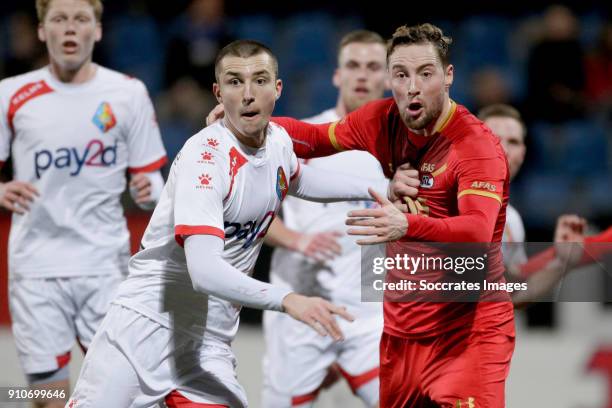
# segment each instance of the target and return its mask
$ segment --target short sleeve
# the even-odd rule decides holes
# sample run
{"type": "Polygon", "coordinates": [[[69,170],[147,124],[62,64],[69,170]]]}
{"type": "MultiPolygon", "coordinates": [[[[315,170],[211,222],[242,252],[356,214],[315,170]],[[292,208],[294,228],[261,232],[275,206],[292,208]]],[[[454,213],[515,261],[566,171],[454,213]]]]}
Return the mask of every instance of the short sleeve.
{"type": "Polygon", "coordinates": [[[137,81],[137,84],[133,88],[134,95],[132,99],[133,116],[131,118],[131,123],[128,128],[127,142],[128,144],[128,169],[129,173],[150,172],[160,169],[166,163],[167,159],[156,118],[153,106],[145,86],[142,82],[133,79],[130,81],[137,81]]]}
{"type": "Polygon", "coordinates": [[[229,188],[229,170],[227,157],[218,150],[198,144],[196,140],[190,140],[181,151],[175,160],[175,164],[174,215],[175,236],[177,241],[181,245],[186,236],[199,234],[214,235],[224,239],[224,199],[227,195],[229,188]]]}

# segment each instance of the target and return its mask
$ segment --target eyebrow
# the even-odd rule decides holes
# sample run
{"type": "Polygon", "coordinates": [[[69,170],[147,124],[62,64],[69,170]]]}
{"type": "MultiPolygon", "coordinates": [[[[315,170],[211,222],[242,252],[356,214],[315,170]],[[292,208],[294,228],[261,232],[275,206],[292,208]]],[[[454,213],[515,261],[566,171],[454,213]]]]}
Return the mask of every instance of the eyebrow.
{"type": "MultiPolygon", "coordinates": [[[[229,76],[238,77],[242,77],[243,75],[242,73],[233,71],[228,71],[224,73],[224,75],[229,76]]],[[[269,71],[264,69],[265,70],[256,71],[258,72],[253,73],[253,76],[257,76],[264,75],[270,76],[271,75],[269,71]]]]}
{"type": "MultiPolygon", "coordinates": [[[[427,68],[431,67],[435,68],[435,64],[430,62],[417,66],[416,71],[421,71],[427,68]]],[[[391,70],[402,69],[406,69],[406,64],[396,63],[391,65],[391,70]]]]}

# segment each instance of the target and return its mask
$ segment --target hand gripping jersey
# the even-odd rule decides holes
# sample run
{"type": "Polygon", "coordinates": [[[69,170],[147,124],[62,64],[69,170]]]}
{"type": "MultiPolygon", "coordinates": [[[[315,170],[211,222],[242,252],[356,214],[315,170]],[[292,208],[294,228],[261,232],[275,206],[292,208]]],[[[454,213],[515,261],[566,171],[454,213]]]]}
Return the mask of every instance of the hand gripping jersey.
{"type": "Polygon", "coordinates": [[[125,270],[129,252],[129,236],[119,199],[126,186],[125,172],[155,171],[165,164],[166,158],[152,104],[142,82],[97,65],[95,77],[83,84],[64,84],[53,77],[48,67],[0,81],[0,163],[12,155],[15,180],[32,183],[40,194],[24,215],[13,213],[9,244],[9,268],[11,277],[39,278],[110,274],[125,270]]]}
{"type": "Polygon", "coordinates": [[[132,309],[169,328],[180,330],[198,338],[204,337],[229,343],[235,335],[238,325],[240,307],[224,300],[194,291],[190,278],[182,245],[186,236],[197,234],[211,234],[225,239],[223,259],[247,275],[252,272],[266,232],[288,191],[291,178],[298,174],[299,164],[293,151],[291,141],[284,129],[272,123],[268,127],[265,145],[257,150],[241,144],[222,122],[218,122],[206,128],[188,140],[173,163],[167,183],[142,240],[142,248],[130,261],[128,278],[121,285],[116,303],[132,309]]]}
{"type": "MultiPolygon", "coordinates": [[[[343,253],[330,261],[319,263],[311,260],[296,252],[278,248],[274,252],[271,267],[271,282],[284,287],[290,287],[299,293],[315,296],[320,296],[347,307],[361,318],[371,315],[381,315],[380,304],[360,302],[361,290],[361,248],[355,243],[356,238],[345,234],[347,227],[345,223],[346,215],[349,211],[361,208],[370,208],[375,204],[370,201],[341,202],[324,204],[308,201],[290,196],[283,203],[283,221],[288,228],[304,233],[316,233],[324,231],[338,231],[344,234],[339,240],[343,253]]],[[[307,164],[312,167],[371,179],[384,177],[379,163],[371,154],[361,151],[346,151],[327,157],[308,160],[307,164]]],[[[329,109],[314,117],[304,120],[310,123],[324,123],[340,120],[334,109],[329,109]]]]}

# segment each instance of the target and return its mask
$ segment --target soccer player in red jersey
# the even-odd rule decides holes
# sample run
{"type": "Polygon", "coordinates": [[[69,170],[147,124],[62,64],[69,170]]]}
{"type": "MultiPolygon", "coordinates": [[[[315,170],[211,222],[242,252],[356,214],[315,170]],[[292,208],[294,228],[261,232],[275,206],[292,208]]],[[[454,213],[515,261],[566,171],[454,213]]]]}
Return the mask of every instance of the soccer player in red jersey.
{"type": "MultiPolygon", "coordinates": [[[[387,176],[391,177],[398,168],[410,163],[420,170],[421,184],[418,202],[412,204],[426,214],[403,214],[387,200],[379,198],[383,208],[351,211],[348,224],[365,227],[355,233],[371,236],[360,241],[365,244],[402,240],[430,242],[501,242],[508,196],[509,175],[506,158],[497,137],[464,107],[451,100],[449,96],[454,70],[448,59],[450,40],[440,29],[430,24],[398,27],[389,44],[387,55],[393,97],[370,103],[334,123],[321,125],[310,125],[288,118],[273,119],[285,127],[292,136],[296,153],[304,158],[328,155],[340,150],[356,149],[369,151],[380,161],[387,176]]],[[[381,342],[380,407],[503,407],[505,382],[514,348],[514,325],[512,304],[508,302],[384,302],[385,326],[381,342]]],[[[489,274],[502,275],[501,266],[489,274]]]]}

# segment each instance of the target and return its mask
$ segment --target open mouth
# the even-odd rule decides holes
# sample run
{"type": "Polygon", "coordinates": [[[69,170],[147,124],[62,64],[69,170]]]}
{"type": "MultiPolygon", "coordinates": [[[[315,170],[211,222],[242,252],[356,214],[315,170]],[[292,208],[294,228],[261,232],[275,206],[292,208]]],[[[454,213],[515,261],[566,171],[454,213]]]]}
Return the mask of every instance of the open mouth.
{"type": "Polygon", "coordinates": [[[408,113],[412,116],[417,116],[421,114],[423,110],[423,105],[419,102],[413,102],[408,105],[408,113]]]}
{"type": "Polygon", "coordinates": [[[369,94],[369,89],[365,87],[356,87],[354,90],[354,92],[361,95],[365,95],[369,94]]]}
{"type": "Polygon", "coordinates": [[[70,53],[75,53],[79,45],[74,41],[69,40],[67,41],[62,42],[62,46],[65,52],[70,53]]]}
{"type": "Polygon", "coordinates": [[[259,111],[248,111],[242,113],[241,116],[242,117],[248,120],[252,119],[259,115],[259,111]]]}

